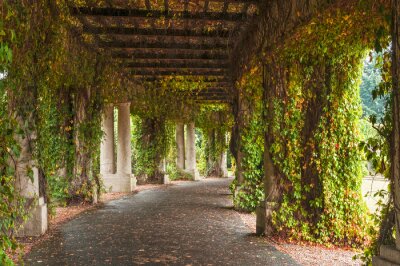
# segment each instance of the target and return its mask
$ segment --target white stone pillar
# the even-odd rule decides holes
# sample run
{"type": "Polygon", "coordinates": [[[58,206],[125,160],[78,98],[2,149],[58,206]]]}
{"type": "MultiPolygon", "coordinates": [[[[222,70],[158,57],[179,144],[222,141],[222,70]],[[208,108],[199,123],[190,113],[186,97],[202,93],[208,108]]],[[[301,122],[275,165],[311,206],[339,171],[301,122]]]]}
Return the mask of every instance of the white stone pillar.
{"type": "Polygon", "coordinates": [[[162,183],[165,184],[170,184],[169,174],[168,176],[167,171],[167,163],[166,158],[163,158],[160,162],[159,168],[159,172],[161,173],[163,177],[162,178],[162,183]]]}
{"type": "Polygon", "coordinates": [[[201,179],[197,170],[196,162],[196,158],[195,137],[195,124],[192,122],[187,125],[186,137],[187,153],[187,158],[186,171],[192,175],[193,175],[195,181],[201,179]]]}
{"type": "Polygon", "coordinates": [[[106,107],[102,116],[102,129],[104,133],[103,139],[101,143],[100,152],[100,174],[115,174],[114,146],[114,109],[113,105],[111,105],[106,107]]]}
{"type": "Polygon", "coordinates": [[[102,174],[104,182],[105,187],[108,192],[129,192],[134,190],[136,186],[136,178],[133,176],[131,166],[131,129],[130,106],[130,102],[118,104],[118,130],[117,153],[117,169],[115,174],[102,174]]]}
{"type": "Polygon", "coordinates": [[[184,124],[182,123],[177,123],[176,126],[176,137],[177,153],[177,157],[176,164],[178,169],[180,170],[184,170],[185,168],[185,147],[184,128],[184,124]]]}
{"type": "Polygon", "coordinates": [[[117,162],[117,174],[132,174],[131,163],[131,131],[130,108],[130,103],[123,103],[118,105],[118,139],[117,162]]]}
{"type": "Polygon", "coordinates": [[[40,197],[39,188],[39,172],[33,162],[28,137],[23,139],[19,139],[21,146],[21,151],[20,156],[16,164],[15,174],[16,178],[15,184],[16,190],[21,196],[25,198],[28,205],[28,213],[29,217],[20,228],[16,230],[16,235],[20,237],[39,236],[45,233],[48,227],[47,210],[47,205],[44,201],[44,197],[40,197]]]}
{"type": "Polygon", "coordinates": [[[221,171],[222,177],[228,177],[227,162],[227,152],[225,149],[221,155],[221,171]]]}

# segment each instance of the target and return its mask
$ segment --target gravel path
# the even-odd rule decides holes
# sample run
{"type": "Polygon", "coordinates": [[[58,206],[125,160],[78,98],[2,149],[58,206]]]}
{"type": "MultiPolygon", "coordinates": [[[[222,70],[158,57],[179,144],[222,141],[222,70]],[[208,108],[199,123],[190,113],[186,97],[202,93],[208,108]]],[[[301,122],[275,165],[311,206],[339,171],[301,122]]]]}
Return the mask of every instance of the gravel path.
{"type": "Polygon", "coordinates": [[[295,261],[285,254],[279,251],[265,240],[251,235],[251,231],[242,220],[239,214],[232,210],[228,187],[232,179],[209,179],[199,182],[181,182],[176,185],[152,190],[148,190],[107,203],[103,208],[90,211],[62,225],[52,237],[32,249],[25,259],[25,265],[168,265],[172,264],[181,265],[297,265],[295,261]]]}

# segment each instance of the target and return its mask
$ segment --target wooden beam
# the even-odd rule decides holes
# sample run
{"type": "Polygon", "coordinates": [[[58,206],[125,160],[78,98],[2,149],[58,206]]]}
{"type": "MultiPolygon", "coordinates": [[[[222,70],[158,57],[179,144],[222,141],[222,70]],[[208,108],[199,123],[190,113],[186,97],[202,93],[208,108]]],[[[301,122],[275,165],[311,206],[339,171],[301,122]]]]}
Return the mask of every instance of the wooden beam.
{"type": "Polygon", "coordinates": [[[83,30],[84,33],[93,34],[105,34],[122,35],[145,36],[164,36],[185,37],[189,37],[222,38],[229,38],[235,32],[228,30],[219,30],[215,29],[209,30],[180,29],[167,29],[137,28],[115,27],[96,27],[84,25],[83,30]]]}
{"type": "Polygon", "coordinates": [[[191,71],[190,71],[183,69],[170,70],[166,69],[162,70],[162,69],[151,70],[143,69],[138,69],[131,72],[133,75],[148,76],[206,76],[204,77],[213,76],[227,77],[229,76],[226,70],[206,69],[198,69],[191,71]]]}
{"type": "Polygon", "coordinates": [[[131,52],[124,51],[114,52],[110,55],[115,58],[126,59],[165,59],[184,60],[182,59],[189,60],[228,60],[229,58],[228,54],[224,51],[215,52],[211,51],[207,52],[193,50],[189,53],[169,52],[171,53],[157,53],[153,51],[129,51],[131,52]]]}
{"type": "Polygon", "coordinates": [[[229,6],[229,1],[225,0],[224,0],[224,4],[222,12],[225,13],[227,13],[229,6]]]}
{"type": "Polygon", "coordinates": [[[167,14],[169,11],[169,4],[168,0],[164,0],[164,9],[167,14]]]}
{"type": "Polygon", "coordinates": [[[131,68],[175,68],[173,69],[179,68],[200,69],[225,69],[229,67],[228,63],[221,63],[219,62],[215,63],[211,61],[209,62],[188,62],[182,61],[184,62],[172,62],[174,63],[168,62],[128,62],[123,64],[124,67],[131,68]]]}
{"type": "Polygon", "coordinates": [[[134,49],[138,48],[145,49],[162,49],[185,50],[208,50],[227,49],[231,48],[229,44],[217,43],[212,44],[206,43],[191,43],[185,42],[187,43],[177,42],[140,42],[134,41],[136,42],[128,41],[99,41],[99,46],[103,48],[125,48],[134,49]]]}
{"type": "Polygon", "coordinates": [[[179,11],[164,11],[156,10],[134,9],[111,8],[109,7],[102,8],[94,7],[71,7],[70,10],[71,14],[75,16],[96,16],[119,17],[126,17],[149,18],[153,18],[157,19],[161,18],[170,19],[182,19],[197,20],[220,21],[238,21],[236,22],[244,21],[247,17],[242,13],[234,13],[212,12],[205,12],[207,13],[199,12],[198,13],[179,11]]]}
{"type": "Polygon", "coordinates": [[[146,9],[149,10],[151,10],[151,5],[150,0],[145,0],[146,9]]]}
{"type": "MultiPolygon", "coordinates": [[[[224,76],[215,76],[211,77],[204,77],[198,78],[200,77],[194,77],[199,79],[198,83],[199,82],[207,83],[207,85],[210,84],[209,86],[218,86],[215,84],[227,84],[227,87],[231,88],[232,87],[230,79],[224,76]]],[[[157,76],[158,75],[147,76],[149,75],[140,75],[132,74],[132,78],[135,80],[142,82],[160,82],[164,80],[166,76],[161,75],[157,76]]]]}
{"type": "Polygon", "coordinates": [[[209,0],[205,0],[204,5],[204,13],[207,13],[209,8],[209,0]]]}

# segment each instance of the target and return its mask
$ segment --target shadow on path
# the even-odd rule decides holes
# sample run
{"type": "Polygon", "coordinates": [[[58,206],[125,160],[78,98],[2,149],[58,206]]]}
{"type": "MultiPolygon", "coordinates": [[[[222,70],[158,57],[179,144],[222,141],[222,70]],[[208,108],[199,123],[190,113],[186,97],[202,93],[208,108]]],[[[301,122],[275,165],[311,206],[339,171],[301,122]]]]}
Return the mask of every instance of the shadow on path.
{"type": "Polygon", "coordinates": [[[248,228],[242,221],[240,217],[231,207],[232,203],[228,191],[230,179],[207,179],[199,182],[187,182],[161,189],[150,190],[107,203],[103,208],[85,213],[61,226],[54,236],[35,247],[25,259],[26,265],[148,265],[270,265],[292,265],[296,264],[289,256],[278,251],[263,239],[251,236],[248,228]]]}

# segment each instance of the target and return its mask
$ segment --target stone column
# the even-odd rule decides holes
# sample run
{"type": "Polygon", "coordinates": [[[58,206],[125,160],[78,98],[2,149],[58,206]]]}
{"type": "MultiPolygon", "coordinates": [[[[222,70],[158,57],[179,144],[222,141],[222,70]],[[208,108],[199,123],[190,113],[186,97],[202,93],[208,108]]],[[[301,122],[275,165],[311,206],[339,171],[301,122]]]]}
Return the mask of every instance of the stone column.
{"type": "Polygon", "coordinates": [[[162,175],[162,180],[161,180],[163,184],[170,184],[169,174],[168,176],[167,171],[167,163],[166,158],[163,158],[160,162],[158,169],[159,171],[162,175]]]}
{"type": "Polygon", "coordinates": [[[392,127],[390,148],[391,166],[391,179],[393,183],[393,197],[395,208],[395,222],[396,238],[395,245],[391,246],[384,245],[380,246],[380,252],[379,257],[373,257],[372,262],[373,265],[400,265],[400,211],[398,207],[400,204],[400,0],[393,0],[392,3],[392,80],[393,87],[392,96],[392,127]]]}
{"type": "Polygon", "coordinates": [[[132,173],[131,164],[131,132],[130,109],[130,103],[123,103],[118,105],[118,139],[117,162],[117,174],[129,175],[132,173]]]}
{"type": "Polygon", "coordinates": [[[182,172],[185,168],[185,147],[184,128],[184,124],[182,123],[177,123],[176,126],[176,138],[177,152],[177,156],[176,163],[178,170],[182,170],[182,172]]]}
{"type": "Polygon", "coordinates": [[[100,174],[115,174],[114,147],[114,109],[113,105],[111,105],[106,107],[102,116],[102,129],[104,133],[103,139],[101,143],[100,152],[100,174]]]}
{"type": "Polygon", "coordinates": [[[196,159],[195,138],[195,124],[192,122],[187,125],[186,146],[187,144],[187,160],[186,171],[192,175],[194,179],[195,180],[199,180],[200,178],[196,165],[196,159]]]}
{"type": "Polygon", "coordinates": [[[117,169],[116,174],[102,174],[104,180],[104,184],[108,192],[129,192],[134,190],[136,186],[136,178],[133,176],[131,166],[131,129],[130,106],[130,102],[118,104],[118,131],[117,154],[117,169]]]}
{"type": "Polygon", "coordinates": [[[48,227],[47,210],[47,205],[44,200],[44,198],[40,196],[39,187],[39,172],[33,162],[28,138],[19,139],[21,146],[21,151],[20,156],[16,164],[15,174],[16,178],[16,182],[15,184],[16,190],[20,195],[26,199],[26,206],[28,210],[29,219],[16,231],[16,235],[20,237],[39,236],[45,233],[48,227]]]}
{"type": "Polygon", "coordinates": [[[223,178],[224,177],[228,177],[227,162],[227,152],[228,151],[224,150],[221,155],[221,163],[220,168],[221,168],[220,170],[223,178]]]}

